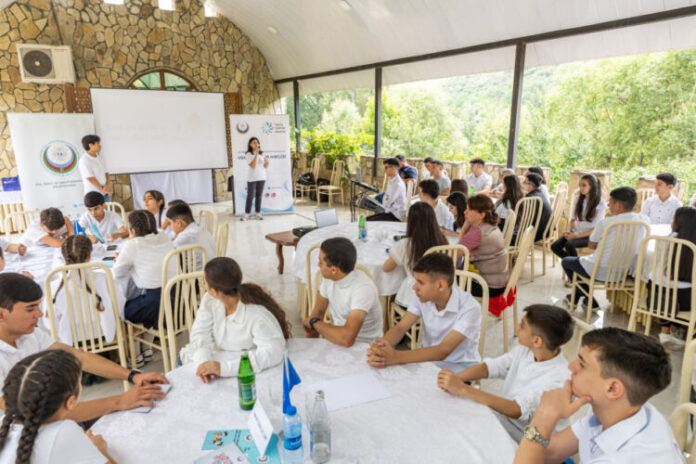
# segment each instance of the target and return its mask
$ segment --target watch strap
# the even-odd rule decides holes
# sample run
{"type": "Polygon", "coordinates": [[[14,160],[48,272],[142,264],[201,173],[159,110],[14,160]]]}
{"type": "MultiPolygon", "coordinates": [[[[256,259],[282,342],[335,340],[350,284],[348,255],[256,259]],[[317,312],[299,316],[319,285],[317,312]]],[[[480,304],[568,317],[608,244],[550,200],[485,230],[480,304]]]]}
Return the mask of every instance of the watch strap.
{"type": "Polygon", "coordinates": [[[529,440],[535,443],[539,444],[545,448],[549,447],[550,440],[543,437],[539,432],[535,426],[531,425],[527,425],[524,430],[524,437],[529,440]]]}
{"type": "Polygon", "coordinates": [[[129,373],[128,378],[129,379],[127,379],[129,383],[134,384],[134,383],[133,379],[135,375],[142,373],[142,371],[136,369],[132,369],[129,373]]]}
{"type": "Polygon", "coordinates": [[[310,319],[310,326],[312,330],[316,330],[314,328],[314,324],[319,321],[320,321],[320,318],[316,317],[314,317],[310,319]]]}

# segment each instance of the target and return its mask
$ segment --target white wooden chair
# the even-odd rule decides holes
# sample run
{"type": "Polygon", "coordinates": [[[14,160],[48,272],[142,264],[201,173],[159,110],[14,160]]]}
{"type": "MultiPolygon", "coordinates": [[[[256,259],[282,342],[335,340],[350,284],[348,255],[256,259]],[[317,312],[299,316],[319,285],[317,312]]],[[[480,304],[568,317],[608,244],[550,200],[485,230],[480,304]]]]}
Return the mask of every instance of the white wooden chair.
{"type": "Polygon", "coordinates": [[[4,204],[0,204],[0,227],[2,227],[2,231],[6,234],[12,233],[12,230],[8,230],[4,228],[5,221],[5,217],[15,212],[20,212],[24,211],[24,207],[22,203],[6,203],[4,204]]]}
{"type": "Polygon", "coordinates": [[[218,213],[211,209],[203,209],[199,211],[198,219],[198,223],[208,231],[212,237],[216,237],[217,230],[218,226],[218,213]]]}
{"type": "MultiPolygon", "coordinates": [[[[506,300],[510,292],[514,290],[517,291],[517,285],[530,249],[533,245],[535,232],[535,228],[530,225],[524,231],[521,235],[521,239],[518,242],[518,249],[519,253],[511,269],[509,280],[502,295],[506,300]]],[[[508,339],[507,316],[504,311],[501,315],[503,322],[503,336],[504,352],[508,352],[508,339]]],[[[518,297],[516,294],[513,304],[513,334],[517,337],[518,305],[518,297]]]]}
{"type": "Polygon", "coordinates": [[[125,211],[125,209],[121,203],[117,202],[109,201],[111,202],[105,202],[105,207],[106,211],[109,211],[114,212],[120,215],[124,223],[127,223],[127,219],[125,211]]]}
{"type": "MultiPolygon", "coordinates": [[[[306,191],[308,198],[311,191],[316,191],[316,180],[318,179],[320,170],[321,163],[321,159],[317,155],[311,162],[310,172],[313,174],[315,180],[315,184],[310,185],[306,185],[295,182],[295,192],[299,191],[300,195],[300,201],[304,199],[304,195],[306,191]]],[[[297,195],[294,200],[296,201],[298,200],[297,195]]]]}
{"type": "Polygon", "coordinates": [[[6,214],[4,220],[4,230],[6,234],[16,233],[21,234],[35,221],[40,217],[40,210],[26,210],[24,211],[16,211],[6,214]]]}
{"type": "Polygon", "coordinates": [[[202,297],[205,292],[203,271],[178,275],[169,280],[163,291],[163,295],[173,295],[173,297],[163,298],[164,310],[160,315],[160,327],[164,323],[167,340],[167,351],[170,357],[170,367],[176,368],[178,354],[176,337],[181,333],[190,331],[202,297]]]}
{"type": "MultiPolygon", "coordinates": [[[[320,285],[323,278],[319,269],[317,269],[314,274],[313,281],[313,286],[314,290],[310,298],[310,313],[315,303],[316,293],[320,285]]],[[[362,272],[371,280],[375,280],[371,272],[367,267],[359,263],[355,265],[354,269],[362,272]]],[[[324,315],[323,321],[329,324],[333,322],[330,310],[328,307],[324,315]]]]}
{"type": "Polygon", "coordinates": [[[338,195],[341,201],[341,205],[344,205],[344,195],[342,182],[345,166],[345,162],[341,160],[335,160],[331,173],[329,185],[321,185],[317,186],[317,206],[320,206],[321,195],[324,194],[328,196],[328,207],[332,207],[332,197],[338,195]]]}
{"type": "MultiPolygon", "coordinates": [[[[111,351],[117,351],[120,365],[126,368],[126,346],[123,328],[120,318],[113,276],[110,269],[100,261],[58,267],[49,272],[44,281],[46,310],[52,337],[59,342],[70,344],[75,348],[92,353],[103,353],[111,351]],[[62,283],[61,291],[64,292],[67,313],[60,316],[69,318],[72,341],[62,340],[58,328],[52,281],[59,278],[62,283]],[[107,293],[96,296],[95,273],[101,273],[106,277],[107,293]],[[112,339],[107,340],[106,328],[102,326],[102,316],[114,318],[110,321],[115,325],[115,333],[112,339]],[[104,300],[109,301],[109,305],[101,305],[104,300]],[[104,311],[108,311],[112,314],[106,315],[104,311]]],[[[128,390],[128,382],[124,382],[124,390],[128,390]]]]}
{"type": "Polygon", "coordinates": [[[565,192],[567,199],[568,189],[569,188],[567,183],[563,181],[561,181],[556,184],[555,196],[562,192],[565,192]]]}
{"type": "Polygon", "coordinates": [[[696,441],[693,436],[689,439],[689,434],[688,419],[692,416],[696,416],[696,404],[690,402],[696,347],[696,340],[692,339],[686,344],[681,369],[679,397],[679,404],[673,413],[670,419],[670,424],[675,437],[681,451],[689,455],[685,461],[689,464],[696,464],[696,441]]]}
{"type": "Polygon", "coordinates": [[[592,315],[592,303],[594,291],[600,289],[618,293],[622,292],[632,294],[634,289],[634,280],[629,276],[638,245],[638,232],[641,227],[645,229],[645,235],[649,235],[649,226],[643,222],[637,221],[618,221],[612,223],[604,230],[597,249],[597,258],[589,277],[583,277],[576,273],[573,274],[570,308],[571,314],[575,309],[575,295],[579,290],[588,300],[586,321],[590,322],[592,315]],[[606,270],[605,280],[598,280],[597,276],[602,258],[605,253],[609,253],[609,264],[606,270]],[[610,250],[606,249],[607,237],[611,231],[615,231],[614,247],[610,250]],[[588,287],[587,291],[580,287],[581,283],[588,287]]]}
{"type": "Polygon", "coordinates": [[[546,275],[546,257],[548,252],[552,259],[552,266],[555,266],[556,260],[556,256],[551,250],[551,246],[558,238],[560,230],[560,223],[565,211],[566,205],[566,191],[561,191],[556,194],[553,202],[551,215],[545,229],[541,240],[535,243],[535,246],[540,246],[542,251],[542,275],[546,275]]]}
{"type": "Polygon", "coordinates": [[[595,329],[595,327],[576,317],[572,317],[575,327],[572,338],[564,345],[562,349],[564,356],[568,362],[571,362],[577,358],[577,356],[581,350],[582,344],[582,338],[584,334],[595,329]]]}
{"type": "Polygon", "coordinates": [[[407,222],[409,208],[413,200],[413,198],[416,193],[416,188],[417,186],[415,182],[405,182],[406,192],[406,197],[405,204],[406,212],[403,219],[404,222],[407,222]]]}
{"type": "Polygon", "coordinates": [[[637,196],[637,202],[636,207],[637,211],[641,211],[640,210],[645,201],[652,197],[656,194],[654,188],[641,188],[636,190],[637,196]]]}
{"type": "Polygon", "coordinates": [[[482,315],[478,348],[479,353],[482,359],[484,357],[488,318],[489,316],[489,288],[484,278],[479,274],[472,272],[460,270],[455,270],[455,277],[460,288],[466,292],[471,292],[472,284],[473,282],[477,282],[480,286],[482,290],[482,294],[481,299],[477,298],[481,306],[481,315],[482,315]]]}
{"type": "MultiPolygon", "coordinates": [[[[644,238],[640,243],[635,276],[639,278],[649,271],[650,281],[646,284],[648,292],[647,298],[641,298],[642,285],[634,285],[633,301],[628,330],[635,331],[639,316],[646,318],[644,334],[649,335],[653,318],[688,327],[686,340],[693,340],[696,324],[696,291],[691,291],[691,300],[688,310],[677,308],[677,296],[679,271],[683,251],[688,250],[696,258],[696,245],[689,241],[672,237],[650,235],[644,238]],[[647,259],[648,250],[653,250],[652,259],[647,259]]],[[[691,288],[696,290],[696,260],[693,260],[691,267],[691,288]]]]}
{"type": "Polygon", "coordinates": [[[228,243],[229,237],[229,223],[225,223],[218,226],[215,237],[216,243],[216,257],[225,257],[227,254],[228,243]]]}
{"type": "Polygon", "coordinates": [[[464,245],[458,244],[451,244],[447,245],[442,245],[429,248],[424,254],[425,255],[432,253],[442,253],[451,257],[456,270],[458,262],[462,259],[460,269],[465,270],[469,270],[470,258],[470,254],[468,249],[464,245]],[[461,258],[458,256],[461,252],[461,258]]]}
{"type": "Polygon", "coordinates": [[[300,316],[303,320],[313,309],[316,289],[313,285],[313,279],[311,270],[312,268],[312,255],[316,250],[315,257],[318,261],[320,242],[309,247],[306,253],[305,262],[305,282],[304,286],[305,296],[304,307],[300,309],[300,316]]]}
{"type": "MultiPolygon", "coordinates": [[[[507,249],[508,257],[510,265],[514,259],[518,258],[520,253],[519,246],[521,239],[521,235],[520,231],[525,231],[529,226],[533,227],[534,233],[533,238],[535,237],[539,224],[541,216],[543,203],[540,197],[526,197],[519,200],[515,207],[515,215],[517,222],[517,234],[513,234],[513,238],[507,249]]],[[[531,254],[530,267],[531,265],[531,281],[534,282],[534,246],[530,248],[531,254]]]]}
{"type": "Polygon", "coordinates": [[[506,250],[510,247],[514,232],[517,218],[516,213],[512,210],[508,209],[506,215],[505,221],[502,232],[504,239],[506,250]]]}

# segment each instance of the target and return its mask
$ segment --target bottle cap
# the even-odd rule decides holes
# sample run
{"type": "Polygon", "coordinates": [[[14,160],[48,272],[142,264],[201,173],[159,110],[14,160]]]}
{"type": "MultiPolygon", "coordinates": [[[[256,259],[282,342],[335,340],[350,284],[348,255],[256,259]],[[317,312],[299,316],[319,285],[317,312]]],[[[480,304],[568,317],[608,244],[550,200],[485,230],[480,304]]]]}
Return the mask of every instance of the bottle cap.
{"type": "Polygon", "coordinates": [[[297,411],[295,406],[289,406],[286,414],[290,416],[294,416],[295,415],[297,411]]]}
{"type": "Polygon", "coordinates": [[[324,394],[323,390],[318,390],[316,393],[316,398],[319,398],[324,399],[324,394]]]}

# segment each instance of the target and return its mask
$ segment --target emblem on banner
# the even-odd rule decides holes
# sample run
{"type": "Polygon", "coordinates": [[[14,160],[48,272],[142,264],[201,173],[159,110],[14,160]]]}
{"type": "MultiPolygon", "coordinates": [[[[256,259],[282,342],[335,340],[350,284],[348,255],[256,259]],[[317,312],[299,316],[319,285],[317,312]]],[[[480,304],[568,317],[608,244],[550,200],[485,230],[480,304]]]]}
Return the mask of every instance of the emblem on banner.
{"type": "Polygon", "coordinates": [[[77,148],[68,142],[59,140],[55,140],[50,142],[43,147],[40,152],[41,162],[48,171],[57,175],[64,175],[69,173],[74,170],[77,165],[78,157],[78,152],[77,148]]]}
{"type": "Polygon", "coordinates": [[[237,131],[241,134],[245,134],[249,130],[249,126],[247,122],[243,121],[241,121],[237,123],[236,126],[237,131]]]}
{"type": "Polygon", "coordinates": [[[266,121],[263,125],[261,129],[264,134],[269,135],[273,133],[274,129],[273,123],[269,121],[266,121]]]}

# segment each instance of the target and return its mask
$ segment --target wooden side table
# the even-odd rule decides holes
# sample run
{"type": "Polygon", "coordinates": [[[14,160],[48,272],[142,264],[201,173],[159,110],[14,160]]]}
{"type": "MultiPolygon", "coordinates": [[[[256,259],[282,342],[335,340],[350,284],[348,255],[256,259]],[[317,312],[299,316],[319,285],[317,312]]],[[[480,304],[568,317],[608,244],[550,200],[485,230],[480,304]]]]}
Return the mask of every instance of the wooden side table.
{"type": "Polygon", "coordinates": [[[299,241],[299,237],[295,236],[291,231],[284,231],[275,233],[267,234],[265,238],[276,245],[276,253],[278,257],[279,264],[278,265],[278,270],[279,274],[283,274],[284,267],[283,246],[292,247],[296,247],[299,241]]]}

